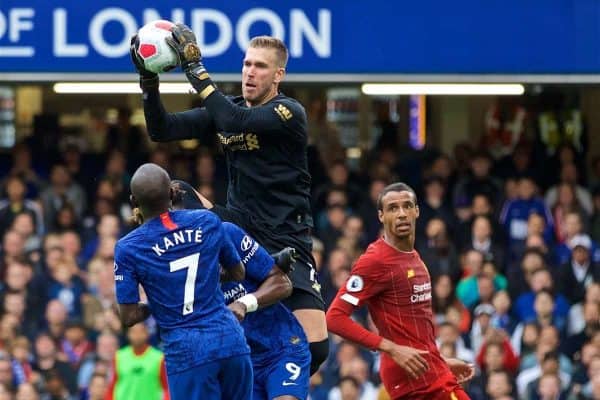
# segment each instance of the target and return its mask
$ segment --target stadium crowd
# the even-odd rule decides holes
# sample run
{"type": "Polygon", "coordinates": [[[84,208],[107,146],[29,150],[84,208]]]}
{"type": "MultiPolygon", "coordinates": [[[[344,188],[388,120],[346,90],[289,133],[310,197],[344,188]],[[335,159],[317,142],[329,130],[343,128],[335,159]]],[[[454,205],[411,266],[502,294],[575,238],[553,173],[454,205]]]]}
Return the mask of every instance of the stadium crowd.
{"type": "MultiPolygon", "coordinates": [[[[552,155],[534,141],[521,143],[509,154],[498,158],[470,144],[457,144],[452,155],[429,149],[414,152],[399,145],[384,132],[360,167],[350,169],[343,150],[324,121],[311,117],[310,169],[313,177],[314,253],[323,296],[328,306],[349,276],[353,262],[380,233],[376,202],[379,191],[391,182],[402,180],[418,190],[420,214],[417,227],[417,247],[430,272],[438,344],[443,355],[475,363],[478,375],[465,387],[472,399],[600,399],[600,160],[588,170],[584,156],[571,145],[559,146],[552,155]]],[[[103,153],[87,153],[67,135],[58,134],[51,140],[38,134],[19,144],[1,159],[2,189],[0,212],[1,257],[0,264],[0,399],[109,399],[118,379],[132,379],[114,373],[116,350],[140,340],[160,348],[160,341],[152,318],[134,339],[123,331],[115,305],[113,261],[115,241],[130,229],[129,181],[131,172],[145,160],[167,168],[172,177],[192,182],[202,194],[222,205],[226,199],[227,172],[216,145],[188,151],[176,144],[151,148],[142,129],[130,125],[127,113],[107,130],[103,153]]],[[[387,398],[380,389],[377,356],[333,336],[329,359],[311,379],[311,400],[366,400],[387,398]]],[[[367,312],[356,314],[356,319],[373,330],[367,312]]],[[[158,383],[156,399],[166,396],[158,383]]]]}

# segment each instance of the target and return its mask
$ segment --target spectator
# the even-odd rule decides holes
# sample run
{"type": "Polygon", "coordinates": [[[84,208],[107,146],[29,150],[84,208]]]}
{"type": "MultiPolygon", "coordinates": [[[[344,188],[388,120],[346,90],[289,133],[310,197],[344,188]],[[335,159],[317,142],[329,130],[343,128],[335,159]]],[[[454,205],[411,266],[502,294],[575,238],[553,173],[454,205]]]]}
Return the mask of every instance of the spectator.
{"type": "Polygon", "coordinates": [[[445,202],[446,187],[443,179],[436,176],[432,176],[425,179],[424,184],[424,195],[421,200],[419,205],[420,211],[420,223],[417,229],[417,237],[422,237],[425,233],[422,227],[426,227],[429,221],[435,218],[441,219],[444,223],[446,227],[450,227],[454,226],[454,214],[451,208],[445,202]]]}
{"type": "Polygon", "coordinates": [[[553,373],[547,373],[542,376],[539,380],[537,386],[537,393],[531,398],[542,400],[566,400],[565,393],[561,388],[561,379],[557,374],[553,373]]]}
{"type": "Polygon", "coordinates": [[[520,367],[521,371],[528,369],[540,364],[540,361],[547,352],[556,352],[558,356],[559,368],[566,375],[571,376],[573,369],[571,358],[561,352],[559,346],[561,345],[559,331],[553,326],[541,327],[536,347],[535,353],[521,357],[521,362],[520,367]]]}
{"type": "Polygon", "coordinates": [[[16,381],[13,370],[12,364],[10,358],[8,354],[3,351],[0,355],[0,385],[4,387],[10,393],[15,393],[16,389],[16,381]]]}
{"type": "Polygon", "coordinates": [[[433,280],[443,274],[450,275],[454,281],[458,280],[461,273],[455,248],[450,238],[444,222],[438,218],[432,218],[428,223],[426,227],[424,240],[416,244],[433,280]]]}
{"type": "Polygon", "coordinates": [[[60,300],[55,299],[49,301],[46,307],[45,318],[46,322],[45,327],[50,337],[57,343],[62,339],[65,330],[68,317],[68,312],[66,307],[60,300]]]}
{"type": "Polygon", "coordinates": [[[511,300],[506,290],[498,290],[494,295],[492,301],[495,311],[491,322],[494,327],[504,330],[507,334],[511,335],[513,332],[516,324],[510,312],[511,310],[511,300]]]}
{"type": "Polygon", "coordinates": [[[569,244],[572,249],[571,261],[561,266],[558,271],[557,288],[559,293],[561,293],[566,297],[570,304],[575,304],[583,300],[586,289],[593,283],[600,283],[600,264],[591,260],[590,254],[592,247],[592,243],[589,235],[577,235],[570,240],[569,244]]]}
{"type": "Polygon", "coordinates": [[[554,282],[550,273],[547,269],[542,268],[534,271],[530,275],[529,282],[530,290],[517,298],[514,310],[518,321],[528,321],[533,320],[537,317],[534,305],[537,293],[544,289],[548,291],[553,302],[554,306],[553,315],[560,320],[566,320],[569,308],[569,304],[566,298],[560,294],[553,295],[554,282]]]}
{"type": "MultiPolygon", "coordinates": [[[[573,247],[572,245],[573,239],[577,237],[579,238],[587,236],[583,228],[582,215],[576,212],[570,212],[565,217],[565,233],[564,242],[557,245],[554,252],[555,260],[556,265],[566,264],[571,257],[573,247]]],[[[596,262],[600,262],[600,249],[597,243],[592,241],[590,249],[592,259],[596,262]]]]}
{"type": "Polygon", "coordinates": [[[84,400],[105,400],[108,392],[108,382],[106,376],[99,374],[94,374],[91,379],[88,391],[87,396],[84,400]]]}
{"type": "Polygon", "coordinates": [[[565,219],[566,215],[572,212],[579,213],[587,217],[590,215],[583,210],[575,195],[575,190],[573,186],[567,183],[561,183],[558,187],[558,195],[555,203],[550,205],[554,222],[555,232],[556,239],[558,243],[564,243],[566,234],[565,219]]]}
{"type": "Polygon", "coordinates": [[[574,163],[568,163],[561,166],[560,173],[560,183],[548,189],[544,200],[547,206],[552,208],[552,205],[556,204],[559,197],[559,189],[561,184],[567,184],[573,186],[575,196],[578,202],[587,215],[591,215],[593,210],[591,194],[588,189],[583,187],[578,184],[578,170],[574,163]]]}
{"type": "Polygon", "coordinates": [[[61,351],[66,357],[68,362],[70,363],[74,370],[78,370],[81,363],[88,353],[93,352],[93,345],[87,338],[87,333],[85,328],[82,323],[74,321],[69,323],[66,327],[63,339],[60,344],[61,351]]]}
{"type": "Polygon", "coordinates": [[[34,370],[41,374],[47,385],[47,389],[51,395],[60,396],[73,396],[77,391],[76,377],[75,373],[68,363],[58,359],[58,352],[55,343],[51,337],[46,334],[39,334],[35,341],[35,345],[36,361],[34,365],[34,370]]]}
{"type": "MultiPolygon", "coordinates": [[[[94,375],[99,373],[96,370],[99,365],[106,365],[106,372],[104,376],[107,380],[109,367],[113,365],[116,352],[119,347],[118,339],[113,333],[107,332],[103,332],[96,338],[96,348],[94,352],[90,352],[86,354],[80,366],[77,378],[79,389],[84,392],[89,387],[91,393],[91,381],[94,375]]],[[[105,382],[107,388],[109,383],[105,382]]]]}
{"type": "MultiPolygon", "coordinates": [[[[342,377],[347,376],[351,376],[359,383],[360,391],[359,400],[369,400],[377,397],[378,390],[369,379],[369,374],[368,365],[365,360],[360,357],[354,357],[350,362],[342,365],[340,369],[340,374],[342,377]]],[[[340,400],[342,399],[340,387],[331,389],[328,400],[340,400]]]]}
{"type": "Polygon", "coordinates": [[[85,193],[81,186],[73,181],[68,171],[64,165],[60,164],[56,164],[51,168],[50,181],[50,186],[43,191],[40,196],[43,206],[45,217],[46,228],[51,231],[55,228],[54,224],[58,211],[65,205],[69,205],[73,207],[77,218],[82,218],[86,205],[86,198],[85,193]]]}
{"type": "Polygon", "coordinates": [[[494,233],[492,230],[492,225],[490,219],[486,216],[481,215],[476,217],[473,221],[470,247],[481,252],[483,254],[486,261],[493,262],[501,272],[505,270],[505,257],[503,248],[498,244],[494,243],[494,233]]]}
{"type": "Polygon", "coordinates": [[[39,400],[40,398],[38,391],[33,384],[29,383],[23,383],[19,385],[17,390],[15,400],[39,400]]]}
{"type": "Polygon", "coordinates": [[[499,181],[490,174],[493,160],[490,155],[484,152],[477,152],[470,160],[470,175],[459,180],[454,190],[454,205],[464,201],[471,203],[475,194],[484,194],[490,199],[496,200],[500,198],[501,191],[499,181]]]}
{"type": "Polygon", "coordinates": [[[512,396],[513,392],[513,388],[512,379],[506,371],[502,370],[492,371],[489,375],[486,386],[486,393],[490,400],[497,400],[501,399],[505,396],[512,396]]]}
{"type": "Polygon", "coordinates": [[[568,322],[568,334],[569,336],[577,334],[584,330],[585,326],[584,312],[583,311],[585,303],[600,303],[600,283],[593,283],[588,286],[585,292],[585,296],[584,301],[572,305],[569,311],[568,322]]]}
{"type": "Polygon", "coordinates": [[[553,228],[552,216],[542,199],[536,196],[537,188],[534,180],[530,177],[524,176],[519,179],[518,188],[518,199],[507,201],[501,213],[500,221],[503,226],[510,241],[508,246],[513,246],[517,243],[524,241],[527,235],[527,221],[530,213],[535,212],[545,217],[546,229],[551,231],[553,228]]]}
{"type": "Polygon", "coordinates": [[[435,319],[437,323],[448,322],[446,318],[446,314],[450,308],[456,309],[460,314],[458,327],[461,333],[467,333],[471,324],[471,317],[469,312],[456,297],[456,293],[450,276],[443,274],[434,279],[432,295],[432,305],[435,319]]]}
{"type": "Polygon", "coordinates": [[[42,211],[38,204],[32,200],[26,199],[26,186],[24,181],[17,176],[10,176],[6,182],[6,192],[7,198],[0,201],[0,234],[4,234],[5,230],[10,227],[17,215],[23,213],[29,214],[34,219],[35,232],[41,235],[44,231],[44,224],[42,211]]]}
{"type": "Polygon", "coordinates": [[[458,328],[453,324],[449,322],[443,322],[438,327],[438,336],[436,341],[439,348],[440,347],[446,344],[450,344],[454,345],[454,353],[453,357],[457,358],[469,363],[474,363],[474,353],[466,346],[458,328]]]}

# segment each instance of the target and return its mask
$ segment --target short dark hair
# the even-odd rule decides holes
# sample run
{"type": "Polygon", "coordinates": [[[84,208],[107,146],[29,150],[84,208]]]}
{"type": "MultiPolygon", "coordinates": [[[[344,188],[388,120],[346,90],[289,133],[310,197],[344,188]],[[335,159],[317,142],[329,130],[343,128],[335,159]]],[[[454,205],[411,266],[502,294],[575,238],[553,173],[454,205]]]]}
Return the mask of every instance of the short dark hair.
{"type": "Polygon", "coordinates": [[[417,198],[415,191],[408,185],[402,182],[396,182],[385,187],[379,195],[377,201],[377,210],[383,210],[382,198],[389,192],[399,192],[406,191],[411,192],[413,196],[416,204],[417,198]]]}

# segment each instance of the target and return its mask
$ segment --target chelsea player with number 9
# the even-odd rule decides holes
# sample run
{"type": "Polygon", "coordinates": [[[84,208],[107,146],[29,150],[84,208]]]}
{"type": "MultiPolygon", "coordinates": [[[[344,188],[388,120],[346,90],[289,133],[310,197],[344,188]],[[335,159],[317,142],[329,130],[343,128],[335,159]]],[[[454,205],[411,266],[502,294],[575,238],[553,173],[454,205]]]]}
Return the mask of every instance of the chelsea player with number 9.
{"type": "Polygon", "coordinates": [[[124,325],[131,326],[153,315],[159,327],[164,348],[170,395],[172,400],[223,399],[247,400],[251,398],[253,374],[249,348],[244,337],[243,329],[225,304],[220,285],[220,264],[231,279],[244,279],[244,268],[236,250],[226,234],[220,219],[212,212],[204,210],[188,210],[170,211],[173,193],[168,172],[154,164],[144,164],[134,174],[131,181],[131,201],[137,209],[140,226],[118,241],[115,250],[115,285],[120,314],[124,325]],[[140,303],[138,284],[142,286],[148,298],[148,304],[140,303]]]}

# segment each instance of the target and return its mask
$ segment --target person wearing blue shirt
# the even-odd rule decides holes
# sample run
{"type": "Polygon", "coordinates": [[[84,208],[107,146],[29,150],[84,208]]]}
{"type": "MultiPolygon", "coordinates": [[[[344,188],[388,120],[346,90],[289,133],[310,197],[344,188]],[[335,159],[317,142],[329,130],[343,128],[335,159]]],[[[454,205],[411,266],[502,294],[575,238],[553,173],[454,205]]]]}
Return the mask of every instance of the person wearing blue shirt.
{"type": "Polygon", "coordinates": [[[115,263],[114,267],[116,295],[123,324],[129,327],[153,315],[159,328],[164,348],[170,395],[171,399],[251,399],[253,372],[248,347],[243,330],[231,311],[227,309],[220,286],[220,279],[242,280],[245,274],[239,255],[226,234],[220,219],[214,213],[204,210],[170,210],[173,193],[169,174],[156,164],[143,164],[134,174],[131,181],[131,201],[136,210],[136,216],[140,226],[118,241],[115,248],[115,263]],[[138,284],[142,286],[148,298],[148,304],[140,303],[138,284]]]}
{"type": "MultiPolygon", "coordinates": [[[[292,284],[287,275],[290,266],[294,261],[292,248],[287,248],[272,256],[240,227],[232,223],[223,222],[226,237],[231,240],[245,268],[246,276],[241,280],[221,283],[225,300],[233,314],[240,320],[250,347],[254,374],[253,400],[281,400],[306,399],[308,395],[310,374],[311,356],[308,342],[301,325],[291,311],[279,301],[290,295],[292,291],[292,284]]],[[[188,184],[182,181],[173,181],[172,186],[175,192],[173,208],[205,208],[201,201],[206,201],[188,184]]]]}

